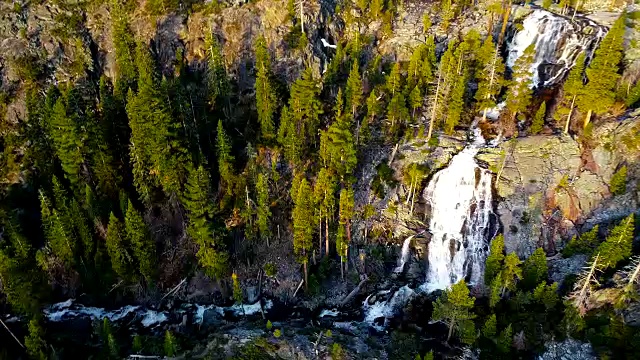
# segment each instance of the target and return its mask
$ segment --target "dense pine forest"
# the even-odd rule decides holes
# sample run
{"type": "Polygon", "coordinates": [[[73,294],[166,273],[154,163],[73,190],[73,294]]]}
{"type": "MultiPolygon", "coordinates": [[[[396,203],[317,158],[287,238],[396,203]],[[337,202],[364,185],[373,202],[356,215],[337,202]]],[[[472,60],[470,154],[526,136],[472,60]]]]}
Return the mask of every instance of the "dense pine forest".
{"type": "Polygon", "coordinates": [[[132,355],[152,358],[263,359],[475,359],[518,358],[633,359],[640,350],[640,253],[637,245],[640,162],[640,59],[637,48],[640,7],[623,1],[545,0],[529,4],[510,0],[257,0],[230,2],[187,0],[17,0],[0,4],[0,172],[0,359],[121,359],[132,355]],[[52,316],[68,299],[87,307],[114,309],[131,306],[170,314],[159,324],[134,328],[124,316],[93,316],[85,323],[52,316]],[[468,205],[462,225],[442,237],[444,260],[435,251],[442,232],[434,218],[468,205]],[[193,319],[174,310],[195,303],[238,311],[207,325],[208,309],[193,319]],[[548,45],[544,36],[554,37],[553,21],[571,34],[548,45]],[[472,180],[452,184],[450,174],[467,169],[472,180]],[[447,286],[435,286],[437,261],[441,261],[447,286]],[[345,319],[328,323],[320,312],[329,309],[345,319]],[[457,157],[468,153],[471,165],[455,167],[457,157]],[[370,309],[396,306],[379,317],[370,309]],[[540,29],[535,37],[526,37],[532,23],[540,29]],[[460,201],[462,189],[470,186],[469,200],[460,201]],[[435,199],[448,180],[450,193],[435,199]]]}

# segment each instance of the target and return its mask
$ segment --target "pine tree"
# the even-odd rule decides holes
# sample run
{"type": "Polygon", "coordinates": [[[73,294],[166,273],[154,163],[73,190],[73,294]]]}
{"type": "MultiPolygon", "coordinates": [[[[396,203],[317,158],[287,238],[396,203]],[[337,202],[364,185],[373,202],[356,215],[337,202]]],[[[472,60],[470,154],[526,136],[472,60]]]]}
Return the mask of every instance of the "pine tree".
{"type": "Polygon", "coordinates": [[[48,352],[48,346],[44,339],[45,337],[45,332],[40,322],[37,318],[34,318],[29,321],[28,328],[29,334],[25,337],[24,344],[26,348],[27,353],[31,359],[38,360],[45,360],[49,359],[48,352]]]}
{"type": "Polygon", "coordinates": [[[321,254],[322,245],[322,229],[323,221],[324,219],[325,231],[325,256],[328,256],[329,252],[329,223],[333,216],[335,209],[335,200],[336,182],[335,177],[332,171],[326,168],[322,168],[319,173],[314,188],[314,201],[318,213],[319,233],[320,243],[319,250],[321,254]]]}
{"type": "Polygon", "coordinates": [[[244,308],[242,304],[243,302],[243,294],[241,286],[236,273],[235,272],[231,274],[233,275],[232,276],[233,298],[236,304],[241,306],[244,314],[244,308]]]}
{"type": "Polygon", "coordinates": [[[386,80],[386,84],[387,92],[393,97],[401,90],[402,86],[402,75],[400,71],[400,65],[397,61],[396,63],[394,63],[390,73],[386,80]]]}
{"type": "Polygon", "coordinates": [[[126,248],[125,231],[124,226],[120,220],[111,212],[109,219],[109,221],[105,243],[107,251],[111,260],[112,269],[121,279],[130,279],[129,265],[130,261],[126,248]]]}
{"type": "Polygon", "coordinates": [[[454,133],[455,128],[459,123],[463,114],[465,105],[465,101],[464,97],[466,92],[466,88],[468,81],[468,73],[465,69],[462,74],[458,74],[458,76],[454,83],[450,98],[448,102],[448,107],[447,116],[445,122],[445,133],[450,135],[454,133]]]}
{"type": "Polygon", "coordinates": [[[387,116],[389,123],[387,133],[388,138],[393,139],[397,136],[401,125],[404,125],[409,118],[409,112],[406,106],[406,101],[404,96],[401,91],[396,91],[394,95],[388,105],[387,110],[387,116]]]}
{"type": "Polygon", "coordinates": [[[165,356],[170,357],[174,357],[177,353],[177,347],[175,338],[172,333],[168,330],[165,332],[164,347],[164,352],[165,356]]]}
{"type": "Polygon", "coordinates": [[[67,269],[71,269],[75,264],[75,254],[77,247],[77,242],[73,232],[73,227],[66,215],[65,209],[61,212],[52,207],[48,199],[41,193],[40,198],[41,215],[45,237],[47,241],[47,246],[46,251],[50,251],[52,255],[62,263],[67,269]]]}
{"type": "Polygon", "coordinates": [[[360,129],[358,136],[358,144],[364,144],[369,139],[370,135],[370,127],[375,123],[376,117],[382,112],[380,101],[378,97],[375,89],[373,89],[367,99],[367,114],[360,129]]]}
{"type": "Polygon", "coordinates": [[[562,96],[560,99],[555,116],[557,120],[561,120],[563,116],[566,116],[566,120],[564,123],[564,133],[568,134],[570,124],[576,105],[582,103],[581,99],[579,99],[584,92],[584,85],[583,78],[584,74],[586,57],[583,51],[578,57],[573,68],[569,72],[568,76],[563,85],[562,96]]]}
{"type": "Polygon", "coordinates": [[[451,88],[452,81],[457,64],[454,59],[454,50],[457,44],[456,40],[449,42],[447,50],[442,57],[437,71],[435,92],[430,100],[431,104],[429,130],[428,129],[427,139],[431,139],[433,132],[437,125],[442,119],[446,113],[447,106],[446,102],[449,97],[451,88]]]}
{"type": "Polygon", "coordinates": [[[475,314],[471,313],[475,302],[475,298],[471,296],[464,280],[461,280],[450,288],[445,290],[442,295],[438,298],[434,304],[434,309],[432,315],[432,320],[437,321],[441,320],[447,323],[449,328],[447,341],[449,341],[454,331],[460,332],[465,321],[475,319],[475,314]]]}
{"type": "Polygon", "coordinates": [[[207,71],[206,75],[207,89],[209,97],[209,102],[211,107],[217,110],[222,110],[223,107],[228,107],[228,100],[230,95],[231,89],[225,66],[225,64],[220,45],[213,33],[207,32],[205,39],[205,48],[207,60],[207,71]]]}
{"type": "Polygon", "coordinates": [[[500,271],[502,266],[502,263],[505,257],[504,252],[504,238],[503,234],[500,234],[491,241],[490,247],[490,251],[485,263],[485,271],[484,276],[485,284],[489,285],[496,276],[500,271]]]}
{"type": "Polygon", "coordinates": [[[346,108],[350,110],[352,118],[356,118],[357,112],[361,105],[363,98],[362,82],[359,71],[359,65],[357,59],[352,62],[353,63],[347,82],[345,91],[346,99],[346,108]]]}
{"type": "Polygon", "coordinates": [[[298,135],[296,129],[296,125],[292,117],[288,106],[283,106],[281,113],[280,125],[278,135],[278,141],[284,148],[284,156],[291,164],[295,165],[301,160],[304,141],[304,138],[298,135]]]}
{"type": "Polygon", "coordinates": [[[485,338],[493,340],[495,337],[497,333],[497,319],[495,313],[492,313],[487,320],[486,320],[482,330],[482,334],[485,338]]]}
{"type": "Polygon", "coordinates": [[[49,129],[50,135],[53,140],[58,158],[60,159],[66,178],[76,187],[81,180],[80,175],[81,167],[84,161],[81,150],[82,145],[82,141],[78,132],[75,115],[67,111],[66,101],[61,97],[56,101],[50,118],[49,129]]]}
{"type": "Polygon", "coordinates": [[[339,175],[340,179],[344,181],[345,177],[352,174],[357,162],[355,143],[347,122],[339,119],[330,125],[327,131],[321,134],[321,157],[324,162],[339,175]]]}
{"type": "Polygon", "coordinates": [[[135,95],[130,91],[128,95],[127,111],[131,132],[131,138],[130,155],[133,168],[134,182],[139,194],[144,201],[150,201],[151,193],[155,185],[161,185],[166,195],[179,194],[186,172],[185,166],[188,162],[185,148],[177,136],[176,128],[177,124],[173,123],[170,109],[167,103],[166,85],[159,81],[154,62],[149,51],[143,44],[138,44],[136,51],[136,62],[138,66],[138,91],[135,95]]]}
{"type": "Polygon", "coordinates": [[[337,252],[341,258],[341,273],[344,280],[344,271],[348,269],[348,255],[349,245],[351,242],[351,223],[354,213],[354,195],[353,190],[349,187],[341,189],[339,203],[339,224],[344,227],[344,233],[337,239],[336,248],[337,252]]]}
{"type": "Polygon", "coordinates": [[[542,282],[546,282],[548,275],[548,271],[546,255],[542,248],[538,248],[525,260],[522,271],[523,277],[522,285],[524,289],[533,290],[536,286],[542,282]]]}
{"type": "Polygon", "coordinates": [[[491,281],[489,288],[489,302],[490,308],[494,309],[500,301],[502,296],[502,288],[503,282],[502,277],[502,273],[498,272],[494,278],[491,281]]]}
{"type": "Polygon", "coordinates": [[[298,137],[304,146],[316,145],[317,131],[319,124],[319,115],[322,114],[322,104],[317,98],[319,91],[317,84],[313,77],[311,69],[307,68],[299,79],[292,85],[288,108],[292,121],[291,127],[287,129],[286,137],[298,137]]]}
{"type": "Polygon", "coordinates": [[[258,227],[261,237],[267,239],[271,235],[270,230],[270,222],[272,214],[270,208],[270,200],[268,176],[260,172],[256,183],[257,199],[257,219],[258,227]]]}
{"type": "Polygon", "coordinates": [[[498,350],[502,353],[509,353],[511,349],[513,341],[513,335],[512,326],[510,323],[500,334],[498,338],[497,344],[498,350]]]}
{"type": "Polygon", "coordinates": [[[522,279],[522,270],[520,266],[522,262],[514,252],[508,254],[504,259],[504,264],[501,273],[503,283],[502,288],[502,294],[503,296],[506,290],[515,291],[517,281],[522,279]]]}
{"type": "Polygon", "coordinates": [[[599,243],[598,233],[599,231],[599,226],[597,225],[589,231],[572,238],[562,251],[563,257],[569,257],[575,254],[584,254],[591,255],[594,250],[598,247],[599,243]]]}
{"type": "Polygon", "coordinates": [[[478,82],[478,89],[475,95],[477,109],[483,113],[483,121],[486,120],[487,110],[496,106],[496,100],[502,89],[503,77],[505,68],[497,48],[493,43],[491,36],[487,36],[477,56],[479,65],[476,75],[478,82]]]}
{"type": "Polygon", "coordinates": [[[273,139],[275,135],[274,116],[277,106],[277,96],[270,80],[271,74],[271,61],[265,37],[260,35],[254,46],[256,59],[255,67],[257,71],[255,89],[256,87],[256,105],[258,113],[258,120],[260,124],[261,135],[265,140],[269,140],[273,139]]]}
{"type": "Polygon", "coordinates": [[[544,282],[542,282],[533,290],[533,297],[535,301],[543,305],[547,311],[551,310],[555,307],[559,300],[558,291],[558,283],[553,283],[552,285],[548,285],[544,282]]]}
{"type": "Polygon", "coordinates": [[[126,11],[122,7],[120,0],[112,0],[110,6],[112,22],[112,36],[114,45],[116,73],[115,88],[115,96],[123,102],[129,89],[134,87],[137,77],[137,70],[135,60],[135,43],[133,37],[133,32],[130,30],[126,11]]]}
{"type": "Polygon", "coordinates": [[[415,122],[416,113],[415,115],[415,113],[417,108],[418,108],[422,105],[423,99],[422,95],[420,92],[420,88],[416,85],[410,93],[409,96],[409,102],[411,106],[412,111],[412,115],[411,115],[415,122]]]}
{"type": "Polygon", "coordinates": [[[610,268],[614,268],[621,261],[627,259],[631,255],[635,224],[634,215],[633,213],[612,229],[604,242],[600,244],[596,251],[600,258],[598,266],[598,269],[603,270],[610,268]]]}
{"type": "Polygon", "coordinates": [[[622,195],[626,192],[627,184],[627,166],[623,164],[612,176],[609,185],[610,192],[614,195],[622,195]]]}
{"type": "Polygon", "coordinates": [[[600,43],[586,71],[586,76],[588,81],[585,86],[583,95],[578,99],[580,100],[579,107],[583,110],[588,110],[589,112],[586,117],[584,126],[588,126],[591,110],[597,115],[601,115],[609,111],[615,101],[615,93],[616,87],[620,78],[620,64],[623,58],[624,44],[624,36],[626,28],[626,13],[623,13],[616,21],[600,43]]]}
{"type": "Polygon", "coordinates": [[[232,154],[232,145],[230,140],[225,131],[221,120],[218,120],[217,131],[216,151],[218,162],[218,168],[221,180],[220,182],[221,186],[225,191],[226,196],[232,195],[235,175],[234,172],[234,164],[235,158],[232,154]]]}
{"type": "Polygon", "coordinates": [[[294,193],[295,204],[292,214],[293,221],[294,245],[294,250],[299,262],[303,264],[304,270],[305,289],[308,289],[308,274],[307,267],[309,254],[312,248],[312,237],[313,233],[312,222],[313,214],[311,189],[306,179],[302,178],[299,185],[293,183],[292,190],[294,193]],[[297,190],[293,188],[297,185],[297,190]]]}
{"type": "Polygon", "coordinates": [[[156,254],[155,243],[140,213],[136,210],[131,202],[129,202],[125,218],[125,228],[127,239],[133,250],[134,256],[138,263],[140,272],[150,285],[155,277],[156,267],[156,254]]]}
{"type": "Polygon", "coordinates": [[[384,4],[384,0],[371,0],[371,1],[369,9],[371,18],[371,20],[375,21],[381,18],[384,4]]]}
{"type": "Polygon", "coordinates": [[[535,45],[531,44],[515,62],[513,68],[512,79],[509,85],[509,89],[506,100],[506,108],[510,113],[509,122],[504,125],[504,130],[509,137],[515,130],[515,124],[517,115],[526,111],[531,102],[532,96],[532,91],[530,87],[530,83],[532,78],[532,73],[531,64],[533,63],[535,54],[535,45]]]}
{"type": "Polygon", "coordinates": [[[531,126],[530,131],[533,135],[537,135],[538,134],[543,130],[545,121],[546,113],[546,102],[542,102],[533,119],[531,126]]]}

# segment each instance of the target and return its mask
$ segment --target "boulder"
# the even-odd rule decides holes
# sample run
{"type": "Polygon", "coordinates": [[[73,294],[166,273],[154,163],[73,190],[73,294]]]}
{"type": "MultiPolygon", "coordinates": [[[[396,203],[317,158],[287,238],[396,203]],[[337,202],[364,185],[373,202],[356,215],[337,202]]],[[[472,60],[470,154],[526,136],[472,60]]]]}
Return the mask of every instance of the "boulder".
{"type": "Polygon", "coordinates": [[[552,342],[547,344],[547,350],[542,355],[537,358],[539,360],[596,360],[597,358],[590,343],[585,343],[569,338],[561,342],[552,342]]]}

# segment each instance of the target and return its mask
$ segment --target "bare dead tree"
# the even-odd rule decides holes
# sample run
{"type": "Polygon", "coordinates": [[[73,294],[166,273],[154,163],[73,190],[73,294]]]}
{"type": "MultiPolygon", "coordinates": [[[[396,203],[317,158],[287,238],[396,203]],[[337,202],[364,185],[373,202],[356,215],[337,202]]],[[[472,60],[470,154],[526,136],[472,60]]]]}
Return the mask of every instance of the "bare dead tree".
{"type": "Polygon", "coordinates": [[[578,310],[580,316],[584,316],[591,308],[590,297],[599,284],[596,277],[598,270],[599,253],[597,253],[590,264],[584,268],[584,271],[580,274],[572,292],[571,292],[567,298],[578,310]]]}

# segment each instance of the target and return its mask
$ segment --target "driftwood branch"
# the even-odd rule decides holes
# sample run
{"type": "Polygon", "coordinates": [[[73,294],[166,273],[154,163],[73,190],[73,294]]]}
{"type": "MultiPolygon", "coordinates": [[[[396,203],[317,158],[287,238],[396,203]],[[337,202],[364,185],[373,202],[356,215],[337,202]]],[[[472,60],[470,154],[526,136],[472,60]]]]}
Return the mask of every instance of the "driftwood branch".
{"type": "Polygon", "coordinates": [[[152,356],[142,355],[138,355],[132,354],[134,355],[129,355],[128,358],[133,359],[160,359],[160,357],[158,356],[152,356]]]}
{"type": "Polygon", "coordinates": [[[299,284],[293,295],[294,299],[295,298],[298,292],[302,286],[304,282],[304,278],[299,284]]]}
{"type": "Polygon", "coordinates": [[[23,348],[25,348],[25,347],[14,334],[0,318],[0,324],[4,325],[3,326],[10,334],[19,345],[23,348]]]}
{"type": "Polygon", "coordinates": [[[368,276],[365,275],[364,279],[341,301],[340,306],[343,307],[349,303],[352,299],[354,296],[358,294],[362,287],[368,279],[368,276]]]}
{"type": "Polygon", "coordinates": [[[171,295],[176,293],[179,289],[186,281],[188,279],[184,278],[183,280],[170,291],[166,294],[165,294],[161,300],[162,301],[167,297],[171,295]]]}

